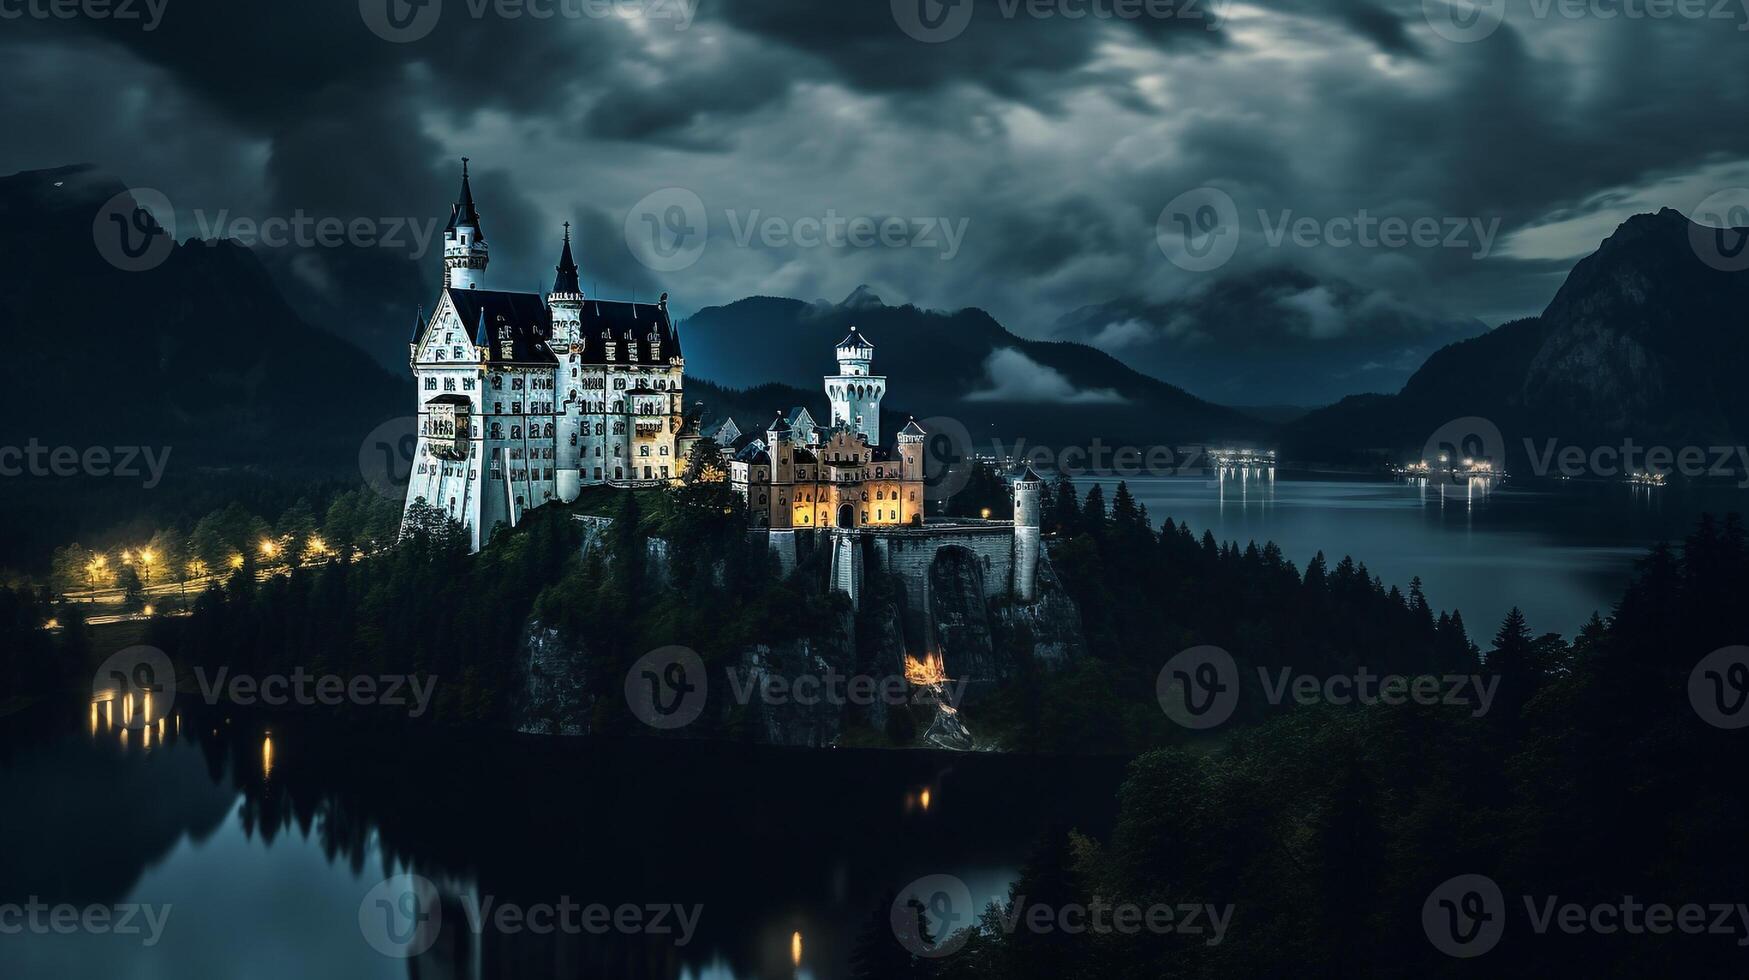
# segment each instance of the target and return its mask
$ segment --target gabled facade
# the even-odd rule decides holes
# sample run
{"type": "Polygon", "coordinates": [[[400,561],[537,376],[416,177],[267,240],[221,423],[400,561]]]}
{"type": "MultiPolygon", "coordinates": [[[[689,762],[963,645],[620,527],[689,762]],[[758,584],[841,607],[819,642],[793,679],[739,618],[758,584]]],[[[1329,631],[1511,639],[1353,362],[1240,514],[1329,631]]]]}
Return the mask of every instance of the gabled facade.
{"type": "Polygon", "coordinates": [[[422,500],[462,523],[477,551],[498,524],[517,525],[527,509],[555,500],[571,501],[586,484],[657,485],[677,479],[684,464],[675,454],[683,407],[684,362],[679,335],[667,312],[666,294],[654,305],[587,298],[581,289],[567,225],[553,290],[546,295],[484,289],[489,250],[464,163],[461,191],[445,235],[445,283],[431,316],[420,316],[409,348],[419,411],[418,437],[406,505],[422,500]]]}

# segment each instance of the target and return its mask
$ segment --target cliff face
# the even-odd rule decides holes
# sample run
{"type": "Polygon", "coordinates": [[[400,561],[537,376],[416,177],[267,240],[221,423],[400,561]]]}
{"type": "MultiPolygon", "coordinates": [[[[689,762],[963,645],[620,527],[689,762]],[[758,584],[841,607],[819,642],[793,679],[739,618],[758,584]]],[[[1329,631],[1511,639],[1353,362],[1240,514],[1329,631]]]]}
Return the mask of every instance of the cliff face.
{"type": "Polygon", "coordinates": [[[1749,271],[1724,271],[1711,249],[1726,254],[1749,234],[1749,230],[1720,231],[1695,225],[1670,209],[1630,218],[1573,269],[1542,315],[1504,324],[1483,336],[1444,348],[1430,357],[1396,396],[1357,396],[1309,414],[1283,430],[1283,451],[1305,458],[1338,458],[1342,449],[1418,450],[1431,433],[1453,418],[1473,415],[1490,419],[1505,432],[1510,464],[1521,464],[1522,440],[1554,438],[1578,444],[1611,444],[1627,436],[1644,445],[1735,445],[1749,437],[1749,389],[1739,381],[1749,367],[1749,337],[1740,326],[1749,297],[1749,271]]]}
{"type": "MultiPolygon", "coordinates": [[[[854,733],[856,741],[898,745],[919,744],[960,750],[978,748],[975,699],[1017,677],[1029,661],[1050,672],[1085,654],[1079,613],[1045,558],[1041,560],[1038,600],[1028,603],[985,599],[982,573],[975,560],[961,561],[950,552],[931,572],[928,617],[907,616],[903,591],[872,596],[859,614],[844,613],[820,639],[754,644],[709,669],[706,718],[683,735],[709,733],[766,744],[816,748],[837,745],[854,733]],[[902,686],[907,656],[921,657],[924,651],[940,653],[952,681],[937,689],[902,686]],[[871,697],[848,694],[849,678],[860,678],[881,694],[871,697]],[[908,635],[906,622],[933,622],[933,636],[908,635]],[[962,692],[974,707],[962,716],[953,702],[962,692]]],[[[526,627],[519,731],[586,736],[599,699],[624,697],[618,683],[589,682],[586,648],[535,620],[526,627]]]]}

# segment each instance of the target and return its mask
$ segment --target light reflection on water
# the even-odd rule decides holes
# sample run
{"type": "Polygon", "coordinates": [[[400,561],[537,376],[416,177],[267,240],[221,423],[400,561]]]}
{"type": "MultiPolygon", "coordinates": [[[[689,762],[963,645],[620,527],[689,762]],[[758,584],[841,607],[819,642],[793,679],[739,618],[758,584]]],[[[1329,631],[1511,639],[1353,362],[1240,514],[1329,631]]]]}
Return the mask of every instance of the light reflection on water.
{"type": "Polygon", "coordinates": [[[560,975],[839,980],[873,914],[907,883],[930,874],[957,874],[980,901],[1001,897],[1046,825],[1107,834],[1123,760],[1036,760],[923,752],[806,752],[704,743],[671,744],[337,731],[309,718],[223,716],[186,699],[147,729],[107,724],[101,698],[62,712],[56,723],[0,719],[0,792],[21,803],[0,810],[0,834],[34,844],[0,854],[0,902],[18,888],[75,902],[164,904],[174,909],[165,935],[154,949],[95,935],[48,937],[8,949],[7,980],[85,976],[173,975],[184,978],[453,977],[560,975]],[[466,910],[488,900],[527,906],[566,898],[585,904],[664,902],[703,907],[695,940],[685,949],[651,936],[502,934],[470,930],[466,910]],[[445,922],[440,942],[411,960],[383,956],[361,934],[360,909],[371,889],[398,872],[417,874],[436,884],[445,922]],[[91,823],[57,821],[67,811],[91,814],[91,823]]]}
{"type": "MultiPolygon", "coordinates": [[[[1633,562],[1658,540],[1681,540],[1702,512],[1749,511],[1749,495],[1731,488],[1649,488],[1620,484],[1494,482],[1490,480],[1387,482],[1288,480],[1254,471],[1237,475],[1126,478],[1127,486],[1157,527],[1167,517],[1188,525],[1197,538],[1209,529],[1221,543],[1275,542],[1301,571],[1320,550],[1331,567],[1348,554],[1385,582],[1406,592],[1411,579],[1419,575],[1430,603],[1437,609],[1461,609],[1472,634],[1488,634],[1514,603],[1523,608],[1534,630],[1574,634],[1595,610],[1607,614],[1629,579],[1633,562]]],[[[1102,485],[1109,507],[1118,479],[1086,477],[1075,480],[1083,492],[1092,483],[1102,485]]]]}

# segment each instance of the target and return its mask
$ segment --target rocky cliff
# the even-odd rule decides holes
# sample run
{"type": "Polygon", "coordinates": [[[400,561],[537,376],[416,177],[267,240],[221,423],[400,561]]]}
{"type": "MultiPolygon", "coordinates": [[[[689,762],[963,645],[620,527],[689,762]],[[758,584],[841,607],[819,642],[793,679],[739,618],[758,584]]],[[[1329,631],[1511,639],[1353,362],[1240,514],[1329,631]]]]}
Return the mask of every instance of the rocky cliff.
{"type": "MultiPolygon", "coordinates": [[[[845,609],[812,639],[753,644],[709,665],[705,714],[680,734],[730,738],[766,744],[819,748],[843,744],[920,745],[953,749],[978,748],[976,698],[1018,677],[1029,662],[1050,672],[1085,654],[1079,611],[1058,582],[1047,556],[1041,561],[1039,598],[1030,603],[985,599],[981,571],[975,561],[942,560],[932,571],[928,616],[906,615],[904,589],[873,584],[860,612],[845,609]],[[952,675],[941,685],[922,687],[904,682],[907,657],[921,658],[927,653],[938,653],[952,675]],[[923,637],[905,623],[932,622],[934,634],[923,637]]],[[[530,733],[588,735],[602,698],[623,698],[623,678],[590,679],[587,643],[567,637],[536,620],[525,628],[523,678],[517,729],[530,733]]]]}

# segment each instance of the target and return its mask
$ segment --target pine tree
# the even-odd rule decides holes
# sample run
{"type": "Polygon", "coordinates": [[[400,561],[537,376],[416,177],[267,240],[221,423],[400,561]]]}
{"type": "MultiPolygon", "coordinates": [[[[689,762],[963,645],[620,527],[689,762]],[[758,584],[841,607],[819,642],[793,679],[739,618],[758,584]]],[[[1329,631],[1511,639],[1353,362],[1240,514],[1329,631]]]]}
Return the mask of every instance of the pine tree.
{"type": "Polygon", "coordinates": [[[1069,536],[1078,532],[1080,525],[1080,503],[1075,485],[1065,473],[1059,473],[1053,486],[1052,495],[1053,510],[1050,519],[1053,530],[1060,535],[1069,536]]]}

